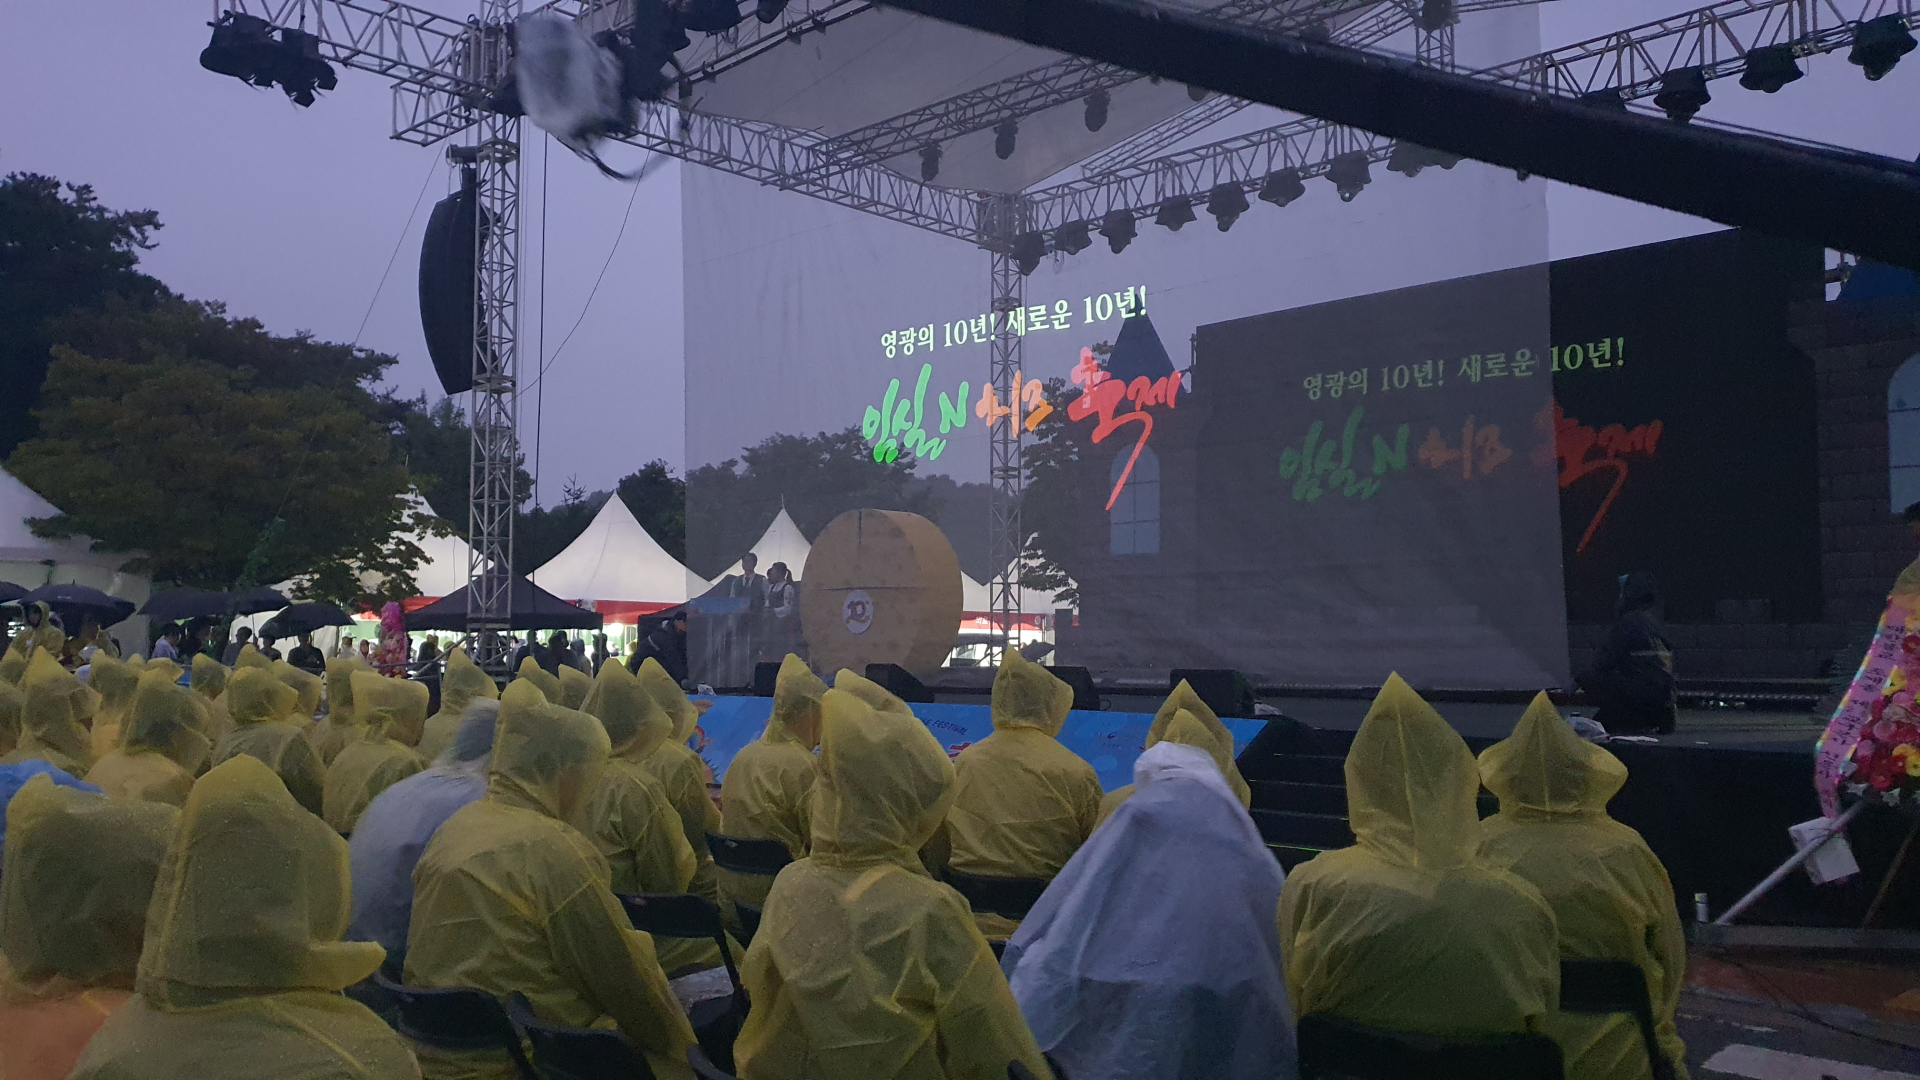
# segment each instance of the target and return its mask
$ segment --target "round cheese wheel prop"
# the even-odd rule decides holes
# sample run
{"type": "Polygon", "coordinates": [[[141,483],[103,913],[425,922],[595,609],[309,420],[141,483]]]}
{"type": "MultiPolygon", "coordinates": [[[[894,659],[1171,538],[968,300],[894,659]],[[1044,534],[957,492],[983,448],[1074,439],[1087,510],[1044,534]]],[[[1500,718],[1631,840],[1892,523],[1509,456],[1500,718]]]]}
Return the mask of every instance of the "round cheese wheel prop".
{"type": "Polygon", "coordinates": [[[952,546],[932,521],[908,512],[864,509],[849,511],[835,518],[813,542],[800,583],[801,618],[813,668],[829,677],[842,667],[864,675],[867,664],[894,663],[924,679],[939,668],[955,645],[962,614],[961,572],[952,546]]]}

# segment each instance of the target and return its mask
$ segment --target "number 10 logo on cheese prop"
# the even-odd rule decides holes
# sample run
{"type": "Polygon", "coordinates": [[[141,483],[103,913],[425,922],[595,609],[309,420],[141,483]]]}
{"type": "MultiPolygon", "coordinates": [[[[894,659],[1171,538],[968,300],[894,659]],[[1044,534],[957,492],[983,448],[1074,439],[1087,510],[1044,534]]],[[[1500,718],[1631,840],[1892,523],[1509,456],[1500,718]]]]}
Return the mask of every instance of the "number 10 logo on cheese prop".
{"type": "Polygon", "coordinates": [[[848,594],[843,602],[843,616],[844,624],[848,632],[856,635],[864,633],[872,624],[874,617],[874,609],[871,599],[864,591],[854,590],[848,594]]]}

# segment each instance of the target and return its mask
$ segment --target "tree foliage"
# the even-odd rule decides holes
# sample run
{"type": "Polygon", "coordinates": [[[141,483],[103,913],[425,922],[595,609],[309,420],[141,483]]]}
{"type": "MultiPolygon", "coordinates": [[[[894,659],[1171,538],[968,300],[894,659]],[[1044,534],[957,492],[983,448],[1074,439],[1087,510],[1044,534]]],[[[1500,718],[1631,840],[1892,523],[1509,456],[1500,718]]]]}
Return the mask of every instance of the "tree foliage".
{"type": "Polygon", "coordinates": [[[685,480],[675,476],[666,461],[655,459],[620,480],[616,491],[638,522],[666,552],[684,564],[686,551],[687,484],[685,480]]]}
{"type": "Polygon", "coordinates": [[[311,597],[341,601],[409,595],[420,549],[394,536],[434,527],[434,522],[408,508],[409,472],[392,451],[401,405],[369,389],[393,357],[301,336],[270,335],[256,320],[229,318],[221,305],[165,298],[145,306],[110,300],[101,310],[70,313],[55,321],[56,345],[36,414],[41,434],[16,448],[8,469],[64,511],[58,516],[29,523],[41,536],[90,536],[100,550],[145,552],[132,568],[161,580],[209,588],[228,588],[245,576],[264,583],[305,576],[301,590],[311,597]]]}
{"type": "Polygon", "coordinates": [[[158,281],[137,271],[138,252],[152,248],[151,234],[161,226],[155,211],[117,211],[101,206],[88,185],[64,185],[49,176],[16,172],[0,180],[0,457],[8,454],[35,431],[31,415],[51,360],[51,347],[59,340],[52,324],[68,312],[113,298],[141,305],[169,295],[158,281]]]}
{"type": "MultiPolygon", "coordinates": [[[[424,497],[438,515],[464,530],[469,517],[471,430],[459,401],[444,396],[429,406],[425,393],[417,398],[403,403],[394,445],[399,459],[407,468],[424,497]]],[[[516,465],[515,492],[520,506],[531,498],[533,483],[521,459],[516,465]]]]}

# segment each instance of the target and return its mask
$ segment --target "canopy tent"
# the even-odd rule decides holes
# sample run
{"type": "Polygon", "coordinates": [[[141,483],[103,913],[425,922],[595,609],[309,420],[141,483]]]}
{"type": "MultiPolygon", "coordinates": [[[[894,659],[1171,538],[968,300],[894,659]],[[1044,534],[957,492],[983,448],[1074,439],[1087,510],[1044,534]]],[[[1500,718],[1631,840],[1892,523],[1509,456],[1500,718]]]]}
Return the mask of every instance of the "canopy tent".
{"type": "MultiPolygon", "coordinates": [[[[87,586],[138,605],[145,602],[151,591],[150,578],[120,569],[138,552],[93,552],[91,540],[83,535],[60,540],[35,536],[27,523],[29,519],[55,517],[60,511],[12,474],[0,468],[0,578],[30,589],[52,584],[75,584],[87,586]]],[[[112,632],[126,651],[145,651],[149,623],[145,616],[137,615],[116,625],[112,632]]]]}
{"type": "MultiPolygon", "coordinates": [[[[417,596],[438,599],[466,587],[470,577],[471,548],[466,539],[458,535],[430,536],[420,533],[414,533],[405,537],[425,552],[423,559],[413,572],[417,596]]],[[[434,513],[415,489],[408,494],[409,510],[434,513]]],[[[380,583],[374,575],[363,574],[361,580],[370,590],[380,583]]]]}
{"type": "MultiPolygon", "coordinates": [[[[511,597],[511,627],[512,631],[559,629],[598,629],[603,622],[601,614],[572,605],[517,575],[513,579],[511,597]]],[[[433,603],[405,615],[406,627],[409,631],[450,631],[464,633],[467,629],[468,589],[464,587],[433,603]]]]}
{"type": "Polygon", "coordinates": [[[624,622],[685,602],[699,581],[653,539],[617,494],[609,497],[586,530],[562,551],[528,576],[540,588],[591,607],[609,621],[624,622]]]}
{"type": "MultiPolygon", "coordinates": [[[[776,516],[750,551],[756,558],[756,572],[764,575],[774,562],[784,562],[796,581],[803,579],[806,562],[811,546],[782,505],[776,516]]],[[[743,572],[743,560],[737,560],[735,564],[706,584],[712,586],[743,572]]]]}

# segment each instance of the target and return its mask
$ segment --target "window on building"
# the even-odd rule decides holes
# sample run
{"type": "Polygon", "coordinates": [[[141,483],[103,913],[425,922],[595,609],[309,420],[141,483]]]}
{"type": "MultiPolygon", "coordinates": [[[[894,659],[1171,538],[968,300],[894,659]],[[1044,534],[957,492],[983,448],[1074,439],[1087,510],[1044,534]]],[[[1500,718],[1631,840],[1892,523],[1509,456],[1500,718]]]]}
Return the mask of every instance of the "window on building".
{"type": "MultiPolygon", "coordinates": [[[[1151,448],[1143,447],[1126,483],[1110,510],[1110,553],[1114,555],[1156,555],[1160,549],[1160,471],[1157,456],[1151,448]]],[[[1117,454],[1110,469],[1109,486],[1118,482],[1132,453],[1132,447],[1128,446],[1117,454]]]]}
{"type": "Polygon", "coordinates": [[[1920,354],[1903,363],[1896,371],[1890,383],[1888,395],[1888,433],[1891,508],[1896,514],[1920,499],[1920,354]]]}

